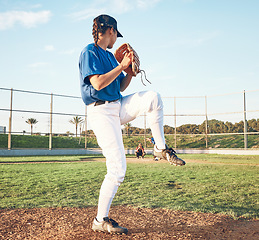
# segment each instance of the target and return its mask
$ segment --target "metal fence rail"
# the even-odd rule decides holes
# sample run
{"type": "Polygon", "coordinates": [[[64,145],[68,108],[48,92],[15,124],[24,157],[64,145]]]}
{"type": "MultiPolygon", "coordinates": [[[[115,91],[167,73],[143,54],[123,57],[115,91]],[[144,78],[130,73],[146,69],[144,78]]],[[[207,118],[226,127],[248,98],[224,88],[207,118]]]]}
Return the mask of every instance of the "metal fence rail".
{"type": "MultiPolygon", "coordinates": [[[[259,134],[259,132],[248,132],[247,127],[247,114],[255,116],[258,118],[259,94],[259,88],[258,90],[254,90],[223,94],[204,96],[163,97],[165,108],[170,113],[165,113],[164,116],[172,120],[173,118],[174,136],[174,147],[177,148],[177,138],[182,135],[194,135],[192,134],[181,134],[177,132],[179,121],[184,118],[184,123],[199,117],[201,119],[205,122],[205,132],[201,134],[194,134],[205,136],[206,142],[206,148],[208,148],[208,136],[227,135],[244,135],[244,149],[248,148],[247,136],[259,134]],[[208,133],[208,120],[216,116],[235,116],[239,116],[237,119],[244,121],[243,132],[239,133],[208,133]],[[237,110],[232,109],[231,104],[229,104],[232,111],[217,111],[217,103],[219,98],[227,97],[230,102],[233,96],[237,96],[240,104],[236,104],[237,110]],[[193,112],[192,109],[188,108],[188,104],[195,100],[201,101],[199,103],[198,112],[193,112]],[[254,93],[255,95],[252,100],[252,104],[247,104],[247,96],[254,93]],[[208,107],[208,101],[213,104],[216,106],[208,107]],[[187,112],[182,112],[183,108],[182,106],[187,107],[187,112]],[[181,106],[186,100],[190,101],[186,104],[181,106]]],[[[81,97],[58,94],[40,92],[24,90],[4,88],[0,88],[0,125],[2,125],[4,121],[6,122],[7,115],[9,112],[8,123],[8,131],[6,132],[8,135],[8,149],[12,149],[12,134],[24,134],[24,130],[12,130],[12,126],[18,126],[17,121],[13,119],[13,114],[38,114],[43,115],[46,117],[44,121],[48,123],[47,131],[40,131],[41,134],[45,134],[49,136],[49,149],[52,150],[52,138],[53,134],[58,134],[58,131],[53,131],[53,126],[59,125],[53,123],[53,116],[68,117],[78,116],[84,119],[82,129],[85,129],[85,148],[87,148],[87,116],[87,107],[83,105],[77,110],[72,112],[71,107],[62,111],[54,110],[54,100],[66,98],[71,102],[77,100],[81,102],[81,97]],[[47,110],[42,110],[38,108],[32,110],[28,109],[28,105],[22,107],[20,104],[21,101],[14,101],[14,96],[17,94],[21,94],[34,102],[35,96],[46,96],[49,102],[49,106],[47,110]],[[8,93],[4,96],[3,96],[2,92],[8,93]],[[9,107],[6,105],[9,101],[9,107]]],[[[146,130],[147,126],[146,119],[146,115],[140,116],[145,118],[143,122],[142,122],[144,130],[144,142],[146,146],[146,130]]],[[[64,132],[64,129],[59,133],[64,132]]]]}

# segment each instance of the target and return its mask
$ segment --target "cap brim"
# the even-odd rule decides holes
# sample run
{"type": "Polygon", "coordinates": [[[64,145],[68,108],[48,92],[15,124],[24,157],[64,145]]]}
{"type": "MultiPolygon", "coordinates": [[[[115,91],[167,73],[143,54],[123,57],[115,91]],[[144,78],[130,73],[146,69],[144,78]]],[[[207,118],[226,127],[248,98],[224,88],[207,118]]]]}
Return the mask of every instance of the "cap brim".
{"type": "Polygon", "coordinates": [[[121,33],[117,30],[117,37],[123,37],[121,33]]]}

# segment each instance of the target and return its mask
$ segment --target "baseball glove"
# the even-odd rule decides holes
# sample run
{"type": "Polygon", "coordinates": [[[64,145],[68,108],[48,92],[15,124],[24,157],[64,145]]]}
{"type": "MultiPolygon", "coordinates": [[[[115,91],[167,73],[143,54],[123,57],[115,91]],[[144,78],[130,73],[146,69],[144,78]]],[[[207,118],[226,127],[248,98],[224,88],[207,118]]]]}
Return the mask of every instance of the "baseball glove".
{"type": "Polygon", "coordinates": [[[146,80],[150,83],[147,79],[144,70],[140,70],[140,62],[139,57],[135,50],[130,46],[131,45],[127,43],[123,43],[115,52],[114,55],[116,59],[119,63],[121,63],[126,53],[133,52],[133,60],[132,64],[130,64],[128,68],[124,70],[127,74],[131,74],[132,76],[136,76],[137,74],[141,72],[141,80],[143,84],[144,85],[145,85],[142,78],[142,73],[144,73],[145,77],[146,80]]]}

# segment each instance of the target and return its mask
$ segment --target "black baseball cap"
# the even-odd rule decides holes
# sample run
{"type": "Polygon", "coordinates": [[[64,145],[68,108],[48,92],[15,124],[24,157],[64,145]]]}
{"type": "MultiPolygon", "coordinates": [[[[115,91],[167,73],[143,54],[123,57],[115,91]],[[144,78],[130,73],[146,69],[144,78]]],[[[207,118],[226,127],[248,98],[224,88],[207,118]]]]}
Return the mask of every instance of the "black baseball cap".
{"type": "Polygon", "coordinates": [[[113,27],[117,32],[117,37],[123,37],[121,33],[118,30],[117,25],[117,21],[112,17],[108,15],[104,15],[104,14],[102,15],[98,15],[100,16],[96,17],[96,21],[98,18],[99,23],[100,21],[101,26],[106,26],[113,27]]]}

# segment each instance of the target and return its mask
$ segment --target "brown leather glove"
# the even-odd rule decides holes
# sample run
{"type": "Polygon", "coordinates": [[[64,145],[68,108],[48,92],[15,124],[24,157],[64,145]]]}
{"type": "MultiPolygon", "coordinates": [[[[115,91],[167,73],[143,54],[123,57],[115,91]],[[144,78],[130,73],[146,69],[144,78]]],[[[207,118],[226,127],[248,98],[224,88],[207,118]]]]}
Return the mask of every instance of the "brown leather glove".
{"type": "Polygon", "coordinates": [[[133,52],[133,60],[132,64],[130,64],[128,68],[124,70],[125,72],[134,76],[136,76],[140,71],[140,61],[138,55],[134,49],[128,43],[124,43],[115,51],[114,55],[116,59],[119,63],[121,63],[126,53],[133,52]]]}

